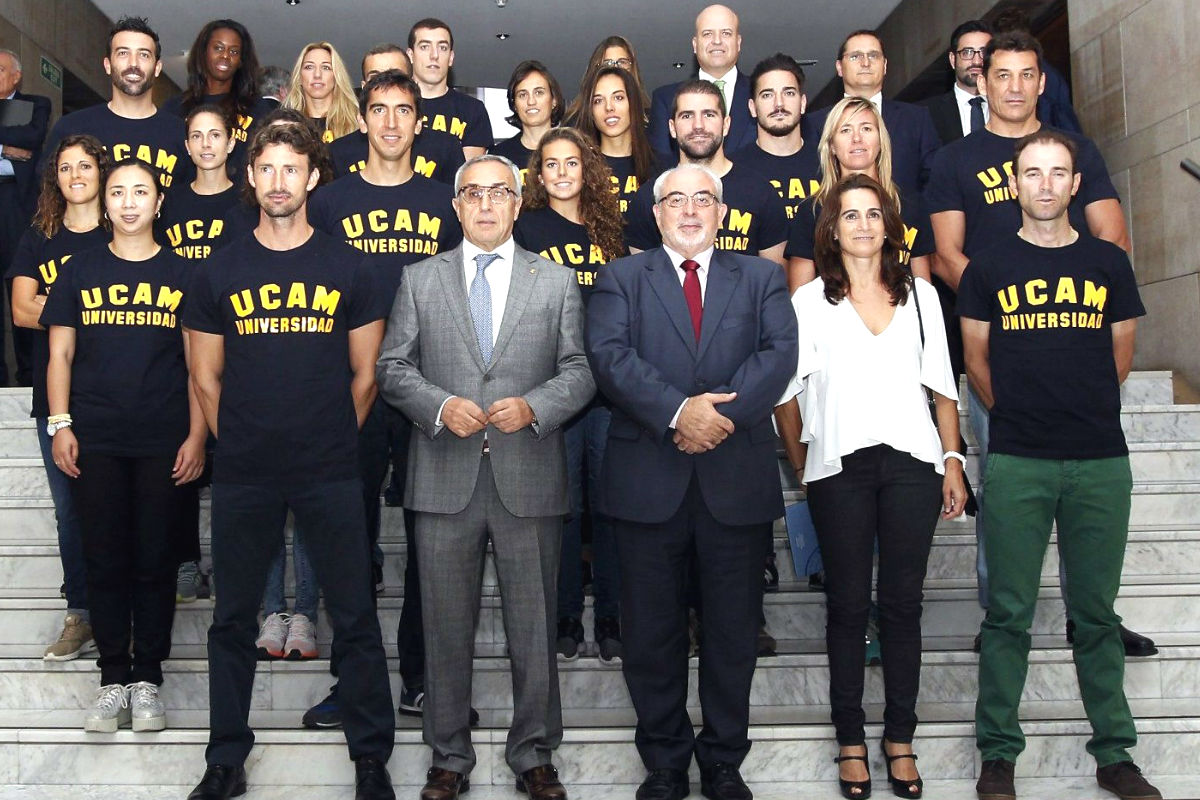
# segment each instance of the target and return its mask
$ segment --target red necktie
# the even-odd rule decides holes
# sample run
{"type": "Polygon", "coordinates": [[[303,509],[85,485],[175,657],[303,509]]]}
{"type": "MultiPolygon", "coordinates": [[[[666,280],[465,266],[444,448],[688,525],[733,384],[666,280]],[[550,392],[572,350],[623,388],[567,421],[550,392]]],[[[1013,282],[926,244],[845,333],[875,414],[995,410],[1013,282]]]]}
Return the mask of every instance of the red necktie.
{"type": "Polygon", "coordinates": [[[699,278],[697,272],[700,266],[696,261],[690,259],[682,261],[681,268],[686,272],[683,284],[683,289],[694,331],[696,342],[700,342],[703,307],[699,278]]]}

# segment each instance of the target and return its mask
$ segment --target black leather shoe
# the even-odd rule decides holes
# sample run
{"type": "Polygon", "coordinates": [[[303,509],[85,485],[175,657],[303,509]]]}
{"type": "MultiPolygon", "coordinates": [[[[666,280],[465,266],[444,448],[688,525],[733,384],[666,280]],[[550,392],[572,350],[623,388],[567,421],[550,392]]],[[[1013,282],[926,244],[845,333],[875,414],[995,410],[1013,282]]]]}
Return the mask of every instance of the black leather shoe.
{"type": "Polygon", "coordinates": [[[1015,763],[1000,759],[982,761],[980,776],[977,782],[976,789],[978,800],[1016,800],[1014,779],[1015,763]]]}
{"type": "Polygon", "coordinates": [[[420,794],[420,800],[456,800],[460,795],[468,792],[470,788],[469,778],[460,773],[432,766],[427,773],[427,781],[420,794]]]}
{"type": "Polygon", "coordinates": [[[356,781],[356,787],[355,800],[395,800],[395,795],[388,772],[384,763],[378,759],[364,757],[355,761],[356,781]]]}
{"type": "Polygon", "coordinates": [[[635,800],[681,800],[691,792],[686,771],[670,769],[652,769],[635,793],[635,800]]]}
{"type": "Polygon", "coordinates": [[[236,767],[220,765],[209,765],[206,770],[200,782],[188,796],[187,800],[226,800],[243,795],[247,792],[245,769],[240,766],[236,767]]]}
{"type": "Polygon", "coordinates": [[[544,764],[529,769],[517,776],[515,782],[516,791],[526,794],[533,800],[567,800],[567,792],[559,780],[557,769],[550,764],[544,764]]]}
{"type": "Polygon", "coordinates": [[[701,768],[701,795],[712,800],[752,800],[753,795],[744,782],[737,767],[732,764],[717,762],[701,768]]]}
{"type": "MultiPolygon", "coordinates": [[[[1157,654],[1158,650],[1153,640],[1121,625],[1119,629],[1120,636],[1126,657],[1149,657],[1157,654]]],[[[1069,618],[1066,622],[1066,637],[1069,644],[1074,644],[1075,623],[1069,618]]]]}

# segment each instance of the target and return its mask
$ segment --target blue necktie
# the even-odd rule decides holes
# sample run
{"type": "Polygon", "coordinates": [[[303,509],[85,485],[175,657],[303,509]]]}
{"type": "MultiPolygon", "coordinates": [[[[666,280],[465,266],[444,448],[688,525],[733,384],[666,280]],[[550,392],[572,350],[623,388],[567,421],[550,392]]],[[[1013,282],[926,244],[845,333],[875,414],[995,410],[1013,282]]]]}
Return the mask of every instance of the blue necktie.
{"type": "Polygon", "coordinates": [[[969,99],[970,111],[970,134],[985,128],[986,124],[983,111],[984,98],[980,96],[969,99]]]}
{"type": "Polygon", "coordinates": [[[481,253],[474,257],[477,269],[477,273],[469,289],[469,306],[481,354],[485,365],[490,365],[493,349],[492,326],[491,291],[489,283],[485,275],[486,267],[501,257],[496,253],[481,253]]]}

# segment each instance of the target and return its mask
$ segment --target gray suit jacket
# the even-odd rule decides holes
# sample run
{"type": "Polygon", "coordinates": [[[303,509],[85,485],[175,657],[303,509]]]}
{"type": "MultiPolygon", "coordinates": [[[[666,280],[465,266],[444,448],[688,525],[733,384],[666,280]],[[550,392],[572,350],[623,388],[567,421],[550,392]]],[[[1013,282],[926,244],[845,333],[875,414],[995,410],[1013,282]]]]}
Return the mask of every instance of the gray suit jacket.
{"type": "Polygon", "coordinates": [[[469,399],[486,411],[494,401],[511,396],[523,396],[534,412],[538,424],[509,435],[487,426],[491,464],[499,496],[509,513],[522,517],[559,515],[569,512],[562,426],[585,406],[596,390],[583,345],[583,307],[574,271],[517,247],[505,309],[489,368],[483,364],[470,313],[460,247],[407,267],[393,305],[376,373],[381,395],[411,418],[420,433],[411,439],[405,506],[416,511],[447,514],[463,511],[475,491],[484,433],[463,439],[435,424],[444,400],[453,395],[469,399]]]}

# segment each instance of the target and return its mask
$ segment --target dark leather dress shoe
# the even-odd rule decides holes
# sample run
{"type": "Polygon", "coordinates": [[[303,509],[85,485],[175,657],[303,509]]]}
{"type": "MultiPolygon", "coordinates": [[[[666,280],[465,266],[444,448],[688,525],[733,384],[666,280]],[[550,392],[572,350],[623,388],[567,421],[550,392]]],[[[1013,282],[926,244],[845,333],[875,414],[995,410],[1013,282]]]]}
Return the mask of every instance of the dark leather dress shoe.
{"type": "Polygon", "coordinates": [[[236,767],[220,765],[209,765],[206,770],[201,780],[194,790],[189,794],[187,800],[228,800],[228,798],[237,797],[247,793],[245,768],[240,766],[236,767]]]}
{"type": "MultiPolygon", "coordinates": [[[[1126,657],[1149,657],[1157,654],[1158,650],[1154,641],[1147,637],[1120,625],[1119,630],[1121,640],[1126,657]]],[[[1073,620],[1067,618],[1066,625],[1066,637],[1069,644],[1074,644],[1075,625],[1073,620]]]]}
{"type": "Polygon", "coordinates": [[[384,763],[378,759],[364,757],[355,761],[356,779],[355,800],[395,800],[395,795],[389,774],[384,763]]]}
{"type": "Polygon", "coordinates": [[[1016,800],[1016,794],[1014,781],[1015,763],[1000,759],[982,761],[980,776],[977,782],[976,789],[978,800],[1016,800]]]}
{"type": "Polygon", "coordinates": [[[557,769],[550,764],[545,764],[534,767],[522,773],[516,778],[515,787],[518,792],[527,793],[531,800],[566,800],[567,792],[559,780],[557,769]]]}
{"type": "Polygon", "coordinates": [[[638,789],[635,795],[635,800],[681,800],[691,792],[686,771],[670,769],[652,769],[638,789]]]}
{"type": "Polygon", "coordinates": [[[468,792],[470,787],[469,778],[460,773],[432,766],[427,773],[427,781],[420,794],[420,800],[456,800],[460,795],[468,792]]]}
{"type": "Polygon", "coordinates": [[[716,762],[701,769],[701,792],[703,796],[712,800],[752,800],[753,795],[743,780],[737,767],[731,763],[716,762]]]}

